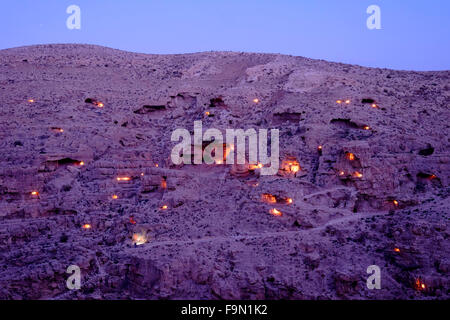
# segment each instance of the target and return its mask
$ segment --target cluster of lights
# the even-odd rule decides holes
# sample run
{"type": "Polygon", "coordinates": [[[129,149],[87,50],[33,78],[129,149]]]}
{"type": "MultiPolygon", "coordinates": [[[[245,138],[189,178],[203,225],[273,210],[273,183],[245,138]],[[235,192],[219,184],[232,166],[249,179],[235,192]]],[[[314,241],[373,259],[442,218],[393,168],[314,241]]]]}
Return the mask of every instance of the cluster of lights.
{"type": "MultiPolygon", "coordinates": [[[[353,172],[352,176],[356,178],[362,178],[363,176],[363,174],[357,171],[353,172]]],[[[339,176],[344,177],[342,176],[346,176],[346,172],[342,170],[338,172],[339,176]]]]}
{"type": "Polygon", "coordinates": [[[335,102],[338,104],[343,104],[341,103],[350,104],[351,102],[352,101],[348,99],[344,100],[340,100],[340,99],[335,102]]]}
{"type": "Polygon", "coordinates": [[[417,290],[421,291],[426,289],[427,288],[425,283],[419,278],[418,277],[415,281],[415,286],[417,290]]]}
{"type": "Polygon", "coordinates": [[[261,198],[263,202],[271,204],[279,203],[283,204],[291,204],[293,203],[293,199],[292,198],[278,197],[271,194],[265,193],[263,194],[262,194],[261,198]]]}

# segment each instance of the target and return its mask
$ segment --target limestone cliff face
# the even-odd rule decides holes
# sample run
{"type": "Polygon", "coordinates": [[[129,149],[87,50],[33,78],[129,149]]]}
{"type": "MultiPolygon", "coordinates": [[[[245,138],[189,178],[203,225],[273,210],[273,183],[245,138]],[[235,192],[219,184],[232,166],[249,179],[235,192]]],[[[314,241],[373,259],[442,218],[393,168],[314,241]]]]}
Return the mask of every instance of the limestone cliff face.
{"type": "Polygon", "coordinates": [[[38,298],[199,298],[249,299],[368,298],[449,298],[449,175],[450,72],[410,72],[366,68],[284,55],[219,52],[173,55],[145,55],[86,45],[46,45],[0,50],[0,299],[38,298]],[[296,173],[283,168],[274,176],[259,176],[257,168],[226,165],[173,165],[170,160],[171,134],[176,128],[193,129],[194,120],[203,120],[203,129],[280,129],[280,163],[296,162],[301,169],[296,173]],[[70,291],[65,287],[66,268],[74,263],[82,269],[82,290],[70,291]],[[366,268],[374,263],[382,269],[382,290],[367,290],[366,268]],[[132,240],[143,239],[145,243],[136,247],[132,240]]]}

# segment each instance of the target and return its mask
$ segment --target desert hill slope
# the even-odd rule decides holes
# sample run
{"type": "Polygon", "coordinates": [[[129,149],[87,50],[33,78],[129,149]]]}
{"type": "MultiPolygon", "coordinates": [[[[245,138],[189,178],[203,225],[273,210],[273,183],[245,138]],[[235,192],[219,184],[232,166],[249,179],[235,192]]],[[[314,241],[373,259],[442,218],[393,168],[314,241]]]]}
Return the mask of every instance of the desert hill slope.
{"type": "Polygon", "coordinates": [[[416,299],[449,299],[449,180],[450,72],[411,72],[369,68],[276,54],[218,52],[172,55],[137,54],[92,45],[43,45],[0,50],[0,299],[52,298],[57,299],[85,298],[304,299],[319,298],[340,299],[391,298],[416,299]],[[202,120],[204,128],[280,129],[280,172],[273,176],[260,176],[252,166],[210,165],[172,165],[170,134],[177,128],[193,129],[194,120],[202,120]],[[67,266],[78,265],[82,273],[82,289],[73,291],[66,289],[67,266]],[[366,286],[367,266],[380,266],[382,289],[370,291],[366,286]],[[269,214],[275,207],[282,216],[269,214]],[[145,239],[146,243],[136,246],[133,242],[145,239]],[[289,169],[298,164],[298,173],[289,169]]]}

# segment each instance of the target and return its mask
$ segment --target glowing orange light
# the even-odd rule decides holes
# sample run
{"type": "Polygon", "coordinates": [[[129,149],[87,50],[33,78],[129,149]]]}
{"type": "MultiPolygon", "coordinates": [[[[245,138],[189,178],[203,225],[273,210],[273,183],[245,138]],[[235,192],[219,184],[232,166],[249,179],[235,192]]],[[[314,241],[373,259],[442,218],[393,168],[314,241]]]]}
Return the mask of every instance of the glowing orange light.
{"type": "Polygon", "coordinates": [[[80,166],[84,166],[85,165],[84,161],[80,161],[79,164],[80,166]]]}
{"type": "Polygon", "coordinates": [[[291,204],[292,202],[293,204],[293,199],[292,198],[288,198],[286,199],[287,203],[291,204]]]}
{"type": "Polygon", "coordinates": [[[300,166],[296,164],[295,164],[291,166],[291,171],[295,173],[299,171],[300,170],[300,166]]]}
{"type": "Polygon", "coordinates": [[[358,178],[362,178],[363,176],[363,174],[357,171],[355,173],[354,171],[354,176],[358,178]]]}
{"type": "Polygon", "coordinates": [[[400,249],[398,248],[394,248],[395,253],[396,252],[400,252],[400,249]]]}
{"type": "Polygon", "coordinates": [[[430,176],[429,175],[429,179],[432,180],[437,178],[437,176],[433,174],[430,176]]]}
{"type": "Polygon", "coordinates": [[[94,102],[94,106],[95,104],[96,106],[101,108],[105,106],[104,105],[102,102],[94,102]]]}
{"type": "Polygon", "coordinates": [[[377,108],[379,107],[375,104],[370,105],[373,107],[371,108],[377,108]]]}
{"type": "Polygon", "coordinates": [[[345,172],[344,171],[340,171],[339,174],[341,176],[345,175],[345,172]]]}
{"type": "Polygon", "coordinates": [[[400,203],[396,200],[393,200],[393,204],[396,206],[400,205],[398,204],[400,203]]]}
{"type": "Polygon", "coordinates": [[[270,194],[262,194],[262,201],[268,203],[275,203],[277,202],[276,197],[270,194]]]}
{"type": "Polygon", "coordinates": [[[27,101],[30,103],[34,103],[36,101],[33,99],[28,99],[27,101]]]}
{"type": "Polygon", "coordinates": [[[117,181],[129,181],[132,179],[129,177],[117,177],[117,181]]]}
{"type": "Polygon", "coordinates": [[[131,217],[130,216],[129,221],[131,224],[136,224],[136,222],[133,217],[131,217]]]}
{"type": "Polygon", "coordinates": [[[363,129],[366,130],[370,130],[371,129],[370,126],[364,126],[363,129]]]}
{"type": "Polygon", "coordinates": [[[282,215],[281,211],[277,210],[276,208],[272,208],[271,210],[270,208],[270,212],[269,210],[270,214],[271,214],[275,216],[282,216],[282,215]]]}
{"type": "Polygon", "coordinates": [[[318,147],[319,152],[320,151],[324,148],[320,145],[318,147]]]}
{"type": "Polygon", "coordinates": [[[114,194],[112,197],[112,199],[118,199],[118,195],[114,194]]]}
{"type": "Polygon", "coordinates": [[[355,155],[352,153],[347,153],[347,159],[352,161],[355,160],[355,155]]]}
{"type": "Polygon", "coordinates": [[[254,104],[255,103],[259,103],[259,99],[258,98],[254,98],[256,99],[253,99],[254,104]]]}
{"type": "Polygon", "coordinates": [[[336,102],[337,104],[341,104],[343,102],[341,100],[337,100],[336,102]]]}
{"type": "Polygon", "coordinates": [[[33,191],[32,190],[31,195],[36,196],[40,195],[39,194],[39,192],[37,191],[33,191]]]}
{"type": "Polygon", "coordinates": [[[147,239],[146,235],[138,233],[134,233],[132,237],[132,240],[135,245],[141,245],[146,243],[147,241],[147,239]]]}
{"type": "Polygon", "coordinates": [[[216,164],[221,165],[219,164],[223,164],[223,161],[221,160],[216,160],[216,164]]]}
{"type": "Polygon", "coordinates": [[[345,102],[346,104],[350,104],[351,101],[350,100],[346,100],[345,102]]]}
{"type": "Polygon", "coordinates": [[[89,224],[85,224],[81,227],[84,229],[91,229],[91,225],[89,224]]]}
{"type": "Polygon", "coordinates": [[[210,114],[209,110],[208,112],[207,110],[205,113],[206,116],[209,116],[210,114]]]}
{"type": "Polygon", "coordinates": [[[164,189],[168,188],[167,187],[167,183],[165,179],[162,179],[161,183],[161,187],[164,189]]]}
{"type": "Polygon", "coordinates": [[[164,205],[162,206],[161,207],[162,210],[167,210],[168,208],[168,206],[166,205],[164,205]]]}
{"type": "Polygon", "coordinates": [[[141,176],[144,176],[144,173],[141,173],[141,176]]]}
{"type": "Polygon", "coordinates": [[[426,285],[419,277],[417,280],[416,278],[415,285],[417,290],[424,290],[426,289],[426,285]]]}
{"type": "Polygon", "coordinates": [[[159,164],[155,164],[155,167],[159,167],[159,164]]]}

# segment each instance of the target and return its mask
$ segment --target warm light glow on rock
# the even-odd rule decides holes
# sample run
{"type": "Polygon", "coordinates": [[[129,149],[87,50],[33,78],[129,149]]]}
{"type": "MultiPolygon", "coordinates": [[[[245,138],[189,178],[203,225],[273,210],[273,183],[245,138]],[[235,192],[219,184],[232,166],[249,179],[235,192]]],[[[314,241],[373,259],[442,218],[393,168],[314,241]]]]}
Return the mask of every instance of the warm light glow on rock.
{"type": "Polygon", "coordinates": [[[378,108],[378,105],[374,103],[374,104],[371,105],[373,109],[374,108],[378,108]]]}
{"type": "Polygon", "coordinates": [[[91,225],[89,224],[85,224],[81,227],[84,229],[91,229],[91,225]]]}
{"type": "Polygon", "coordinates": [[[346,156],[347,154],[347,159],[351,161],[355,160],[355,155],[352,153],[347,153],[346,156]]]}
{"type": "Polygon", "coordinates": [[[80,166],[84,166],[85,165],[84,161],[80,161],[79,164],[80,166]]]}
{"type": "Polygon", "coordinates": [[[364,126],[363,129],[366,130],[370,130],[371,129],[370,126],[364,126]]]}
{"type": "Polygon", "coordinates": [[[168,205],[163,205],[162,207],[161,205],[161,210],[167,210],[168,209],[168,205]]]}
{"type": "Polygon", "coordinates": [[[363,176],[363,174],[357,171],[355,173],[354,171],[354,176],[357,178],[362,178],[363,176]]]}
{"type": "Polygon", "coordinates": [[[393,200],[393,204],[396,206],[400,205],[398,204],[400,203],[396,200],[393,200]]]}
{"type": "Polygon", "coordinates": [[[132,179],[129,177],[117,177],[117,179],[116,177],[117,181],[129,181],[132,179]]]}
{"type": "Polygon", "coordinates": [[[394,248],[394,251],[398,253],[400,252],[400,249],[398,248],[394,248]]]}
{"type": "Polygon", "coordinates": [[[118,199],[118,195],[114,194],[112,197],[112,199],[118,199]]]}
{"type": "Polygon", "coordinates": [[[267,194],[262,194],[262,201],[268,203],[276,203],[277,201],[275,196],[270,194],[265,193],[267,194]]]}
{"type": "Polygon", "coordinates": [[[272,208],[271,210],[270,208],[270,212],[269,210],[270,214],[271,214],[275,216],[282,216],[282,212],[276,209],[277,208],[272,208]]]}
{"type": "Polygon", "coordinates": [[[132,235],[132,240],[135,245],[142,245],[146,243],[147,242],[147,238],[146,235],[140,233],[136,233],[132,235]]]}
{"type": "Polygon", "coordinates": [[[259,103],[259,99],[258,98],[254,98],[256,99],[253,99],[254,104],[255,103],[259,103]]]}
{"type": "Polygon", "coordinates": [[[293,199],[291,198],[287,198],[286,200],[288,204],[289,204],[293,203],[293,199]]]}
{"type": "Polygon", "coordinates": [[[336,102],[337,104],[341,104],[342,102],[342,100],[337,100],[336,102]]]}
{"type": "Polygon", "coordinates": [[[36,101],[33,99],[28,99],[27,101],[30,103],[34,103],[36,101]]]}
{"type": "Polygon", "coordinates": [[[425,283],[419,278],[418,277],[415,281],[415,286],[417,290],[421,291],[426,289],[427,288],[425,283]]]}
{"type": "Polygon", "coordinates": [[[39,194],[39,192],[37,191],[32,191],[31,194],[33,196],[38,196],[39,194]]]}
{"type": "Polygon", "coordinates": [[[205,113],[206,116],[209,116],[210,114],[209,110],[208,112],[207,110],[205,113]]]}

